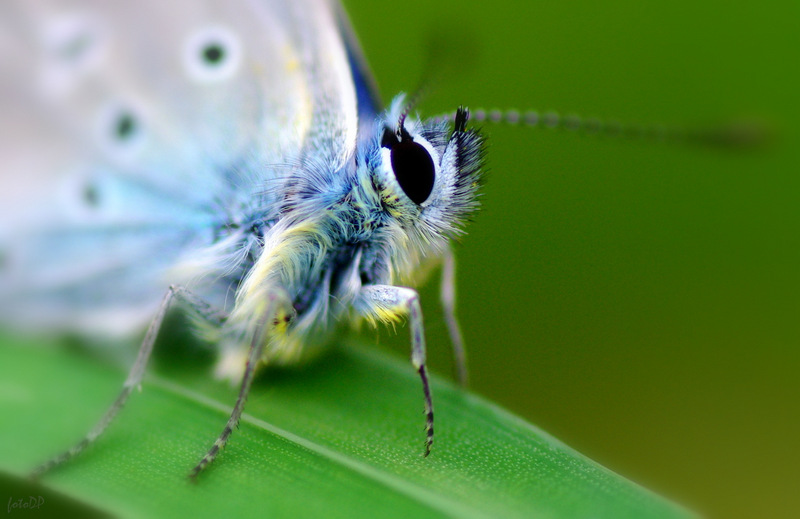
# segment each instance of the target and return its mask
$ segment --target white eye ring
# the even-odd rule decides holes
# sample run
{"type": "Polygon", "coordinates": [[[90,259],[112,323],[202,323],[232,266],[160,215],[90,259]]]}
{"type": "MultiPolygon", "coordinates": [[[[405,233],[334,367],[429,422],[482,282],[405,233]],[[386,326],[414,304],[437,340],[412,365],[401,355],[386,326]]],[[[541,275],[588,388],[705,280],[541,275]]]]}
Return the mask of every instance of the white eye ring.
{"type": "Polygon", "coordinates": [[[212,82],[224,80],[233,76],[239,68],[242,58],[241,45],[239,40],[232,31],[222,27],[213,27],[195,31],[187,40],[183,50],[183,61],[185,69],[190,78],[204,82],[212,82]]]}

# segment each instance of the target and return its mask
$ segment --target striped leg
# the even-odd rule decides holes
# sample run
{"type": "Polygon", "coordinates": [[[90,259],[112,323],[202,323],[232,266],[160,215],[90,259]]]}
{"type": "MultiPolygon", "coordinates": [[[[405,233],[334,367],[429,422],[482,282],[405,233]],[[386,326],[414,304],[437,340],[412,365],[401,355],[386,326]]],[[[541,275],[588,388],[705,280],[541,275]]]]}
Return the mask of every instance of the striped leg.
{"type": "Polygon", "coordinates": [[[412,342],[411,360],[420,377],[422,382],[425,401],[426,431],[426,438],[423,456],[427,457],[430,453],[432,447],[434,435],[434,419],[431,389],[429,383],[426,365],[426,351],[422,313],[417,292],[409,288],[384,285],[363,286],[354,305],[357,311],[369,319],[387,322],[395,321],[404,315],[408,315],[412,342]]]}
{"type": "Polygon", "coordinates": [[[263,356],[267,340],[266,334],[268,326],[274,317],[276,310],[276,298],[275,294],[267,296],[267,303],[251,339],[247,362],[238,397],[230,416],[221,434],[198,464],[193,468],[189,475],[190,480],[195,481],[200,473],[213,461],[224,447],[233,431],[237,427],[254,379],[256,368],[263,356]]]}
{"type": "Polygon", "coordinates": [[[35,479],[58,466],[72,459],[81,453],[104,432],[125,404],[134,388],[140,387],[148,361],[150,357],[159,331],[166,313],[173,301],[177,299],[213,323],[219,325],[224,319],[222,312],[213,310],[208,304],[181,287],[170,286],[163,298],[156,314],[150,324],[140,347],[137,358],[128,375],[118,396],[100,420],[81,441],[68,450],[42,464],[33,470],[30,477],[35,479]]]}

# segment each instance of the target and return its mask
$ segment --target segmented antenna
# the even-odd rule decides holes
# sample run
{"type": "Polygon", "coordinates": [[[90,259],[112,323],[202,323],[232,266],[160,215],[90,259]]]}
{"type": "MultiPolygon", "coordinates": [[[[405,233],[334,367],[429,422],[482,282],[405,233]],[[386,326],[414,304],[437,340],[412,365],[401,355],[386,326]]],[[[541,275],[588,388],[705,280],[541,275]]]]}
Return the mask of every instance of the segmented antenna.
{"type": "MultiPolygon", "coordinates": [[[[397,139],[403,141],[404,124],[407,117],[418,105],[425,95],[426,91],[425,85],[422,85],[406,98],[403,110],[399,115],[395,131],[397,139]]],[[[455,117],[454,113],[453,117],[455,117]]]]}
{"type": "MultiPolygon", "coordinates": [[[[645,140],[657,142],[696,144],[714,147],[741,149],[750,149],[762,146],[770,140],[771,134],[769,127],[765,123],[752,120],[740,120],[721,124],[695,128],[654,124],[648,125],[622,122],[614,119],[605,120],[595,117],[583,118],[575,114],[561,116],[558,112],[552,111],[541,113],[532,110],[523,112],[512,109],[503,111],[498,109],[487,110],[477,109],[470,113],[472,121],[542,128],[552,130],[560,129],[581,134],[616,137],[634,140],[645,140]]],[[[448,120],[454,123],[457,119],[457,112],[440,115],[434,119],[439,121],[448,120]]]]}

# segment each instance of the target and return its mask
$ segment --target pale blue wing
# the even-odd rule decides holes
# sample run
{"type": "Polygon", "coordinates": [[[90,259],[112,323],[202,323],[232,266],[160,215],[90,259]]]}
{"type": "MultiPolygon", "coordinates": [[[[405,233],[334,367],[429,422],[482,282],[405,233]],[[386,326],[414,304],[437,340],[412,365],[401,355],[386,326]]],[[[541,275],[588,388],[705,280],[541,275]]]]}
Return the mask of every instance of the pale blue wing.
{"type": "Polygon", "coordinates": [[[275,213],[287,170],[308,159],[336,166],[352,157],[357,131],[357,103],[350,62],[340,31],[338,6],[321,1],[243,1],[237,2],[137,2],[125,4],[106,2],[15,2],[0,6],[0,211],[0,321],[26,325],[64,325],[122,331],[147,321],[169,283],[189,283],[216,295],[237,287],[235,262],[242,259],[241,243],[228,238],[236,227],[275,213]],[[181,268],[212,248],[215,260],[200,262],[202,269],[181,268]]]}

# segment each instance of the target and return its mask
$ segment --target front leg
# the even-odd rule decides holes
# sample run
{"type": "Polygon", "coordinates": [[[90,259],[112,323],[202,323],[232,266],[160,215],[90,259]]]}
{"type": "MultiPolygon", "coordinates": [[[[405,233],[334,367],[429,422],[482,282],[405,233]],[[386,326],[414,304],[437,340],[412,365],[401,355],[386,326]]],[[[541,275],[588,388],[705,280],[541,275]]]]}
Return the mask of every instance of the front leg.
{"type": "Polygon", "coordinates": [[[183,287],[171,285],[165,294],[140,346],[136,361],[130,370],[119,394],[98,423],[86,435],[81,441],[68,450],[35,468],[30,477],[35,479],[79,455],[102,434],[111,423],[125,404],[135,388],[140,387],[149,360],[164,318],[172,303],[177,300],[189,311],[212,326],[220,326],[228,317],[223,311],[216,309],[204,300],[183,287]]]}
{"type": "Polygon", "coordinates": [[[395,322],[408,314],[412,341],[411,360],[421,379],[425,398],[426,434],[425,448],[423,456],[428,456],[432,447],[434,431],[433,424],[433,408],[431,391],[428,379],[426,365],[426,350],[422,314],[418,293],[414,290],[409,288],[386,285],[371,285],[362,287],[354,304],[356,311],[370,321],[395,322]]]}

